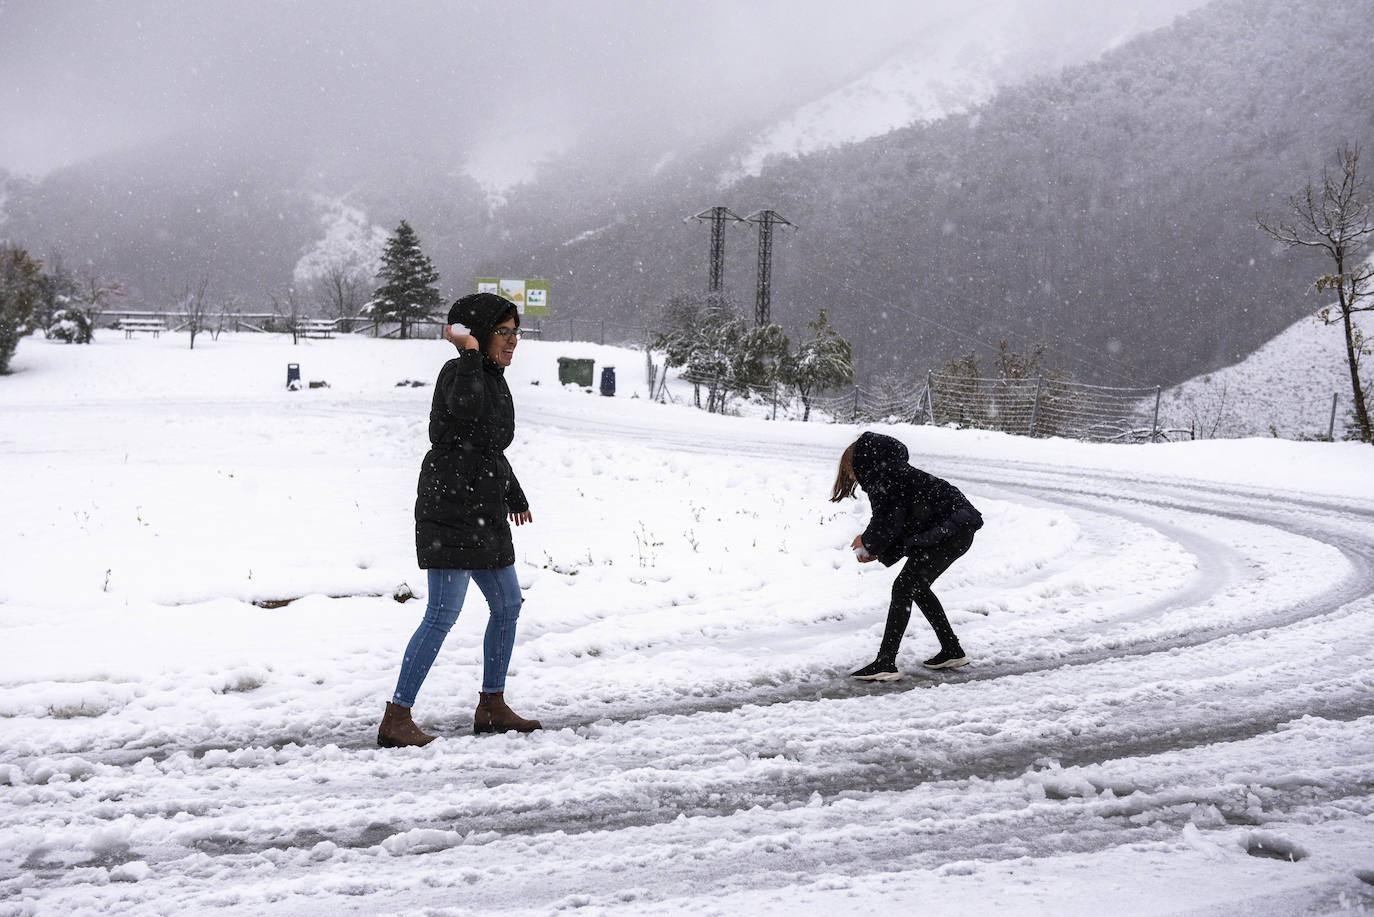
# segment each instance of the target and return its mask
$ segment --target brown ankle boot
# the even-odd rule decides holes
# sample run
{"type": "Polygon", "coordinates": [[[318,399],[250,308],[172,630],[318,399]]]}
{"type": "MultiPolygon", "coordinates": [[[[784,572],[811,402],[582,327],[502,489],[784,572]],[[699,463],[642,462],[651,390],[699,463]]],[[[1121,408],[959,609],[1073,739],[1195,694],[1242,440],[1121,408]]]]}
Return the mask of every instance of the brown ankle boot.
{"type": "Polygon", "coordinates": [[[524,719],[513,712],[506,704],[502,693],[491,693],[481,692],[479,696],[479,703],[474,716],[474,733],[479,734],[513,731],[526,733],[543,728],[538,720],[524,719]]]}
{"type": "Polygon", "coordinates": [[[418,746],[423,746],[434,740],[435,736],[424,733],[413,721],[410,708],[403,707],[391,702],[387,702],[384,715],[377,736],[377,745],[384,748],[418,746]]]}

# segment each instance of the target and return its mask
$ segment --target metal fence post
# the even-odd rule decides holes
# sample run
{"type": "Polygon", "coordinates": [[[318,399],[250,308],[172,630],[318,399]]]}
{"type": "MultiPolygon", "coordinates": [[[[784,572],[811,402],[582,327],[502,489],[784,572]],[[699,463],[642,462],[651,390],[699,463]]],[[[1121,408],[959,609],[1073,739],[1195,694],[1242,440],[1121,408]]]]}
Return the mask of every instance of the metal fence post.
{"type": "Polygon", "coordinates": [[[928,370],[927,377],[927,400],[928,422],[932,425],[936,424],[933,411],[933,373],[928,370]]]}
{"type": "Polygon", "coordinates": [[[1333,393],[1329,424],[1328,429],[1328,441],[1334,442],[1334,423],[1336,415],[1338,397],[1338,393],[1333,393]]]}
{"type": "Polygon", "coordinates": [[[1156,386],[1156,397],[1153,415],[1150,441],[1153,442],[1157,440],[1159,433],[1159,425],[1158,421],[1160,404],[1162,389],[1160,386],[1156,386]]]}
{"type": "Polygon", "coordinates": [[[1037,384],[1031,413],[1030,424],[1027,435],[1034,437],[1038,416],[1039,403],[1041,396],[1044,378],[1042,373],[1037,373],[1037,384]]]}

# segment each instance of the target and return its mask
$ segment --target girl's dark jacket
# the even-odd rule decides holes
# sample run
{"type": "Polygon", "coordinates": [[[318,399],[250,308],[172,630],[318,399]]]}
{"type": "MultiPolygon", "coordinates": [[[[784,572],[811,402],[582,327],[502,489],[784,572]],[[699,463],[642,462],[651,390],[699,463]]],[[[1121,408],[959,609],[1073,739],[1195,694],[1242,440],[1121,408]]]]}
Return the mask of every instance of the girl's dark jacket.
{"type": "Polygon", "coordinates": [[[865,550],[887,566],[948,539],[965,535],[970,536],[983,525],[981,514],[953,484],[909,465],[907,446],[889,436],[865,431],[856,443],[852,464],[855,478],[870,500],[873,518],[861,537],[865,550]]]}
{"type": "Polygon", "coordinates": [[[493,329],[510,302],[489,293],[460,299],[450,314],[450,323],[464,323],[479,343],[478,350],[465,349],[443,366],[437,378],[430,414],[429,435],[431,445],[420,470],[415,508],[417,560],[421,569],[497,569],[515,564],[508,514],[528,511],[529,504],[504,453],[514,436],[514,406],[502,367],[485,354],[493,329]]]}

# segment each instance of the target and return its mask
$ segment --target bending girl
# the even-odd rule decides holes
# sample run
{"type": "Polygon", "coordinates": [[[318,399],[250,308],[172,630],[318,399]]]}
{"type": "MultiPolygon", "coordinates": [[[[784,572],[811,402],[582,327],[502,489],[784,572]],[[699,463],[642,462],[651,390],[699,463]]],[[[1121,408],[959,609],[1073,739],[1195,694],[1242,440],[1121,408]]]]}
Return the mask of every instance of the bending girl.
{"type": "Polygon", "coordinates": [[[969,550],[976,532],[983,525],[981,515],[954,485],[909,465],[907,447],[890,436],[866,431],[843,452],[832,491],[832,503],[854,496],[855,487],[862,487],[872,506],[872,517],[866,530],[851,542],[860,563],[877,560],[890,567],[905,558],[906,562],[893,583],[887,621],[876,660],[851,674],[857,679],[876,681],[900,680],[895,660],[915,602],[939,639],[940,652],[923,663],[930,669],[954,668],[969,662],[931,585],[957,559],[969,550]]]}

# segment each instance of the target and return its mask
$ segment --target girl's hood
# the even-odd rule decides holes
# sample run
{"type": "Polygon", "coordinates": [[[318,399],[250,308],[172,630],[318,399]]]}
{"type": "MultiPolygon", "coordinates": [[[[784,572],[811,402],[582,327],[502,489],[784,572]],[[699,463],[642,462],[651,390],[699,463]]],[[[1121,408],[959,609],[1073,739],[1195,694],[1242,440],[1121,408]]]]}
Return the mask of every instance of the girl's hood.
{"type": "Polygon", "coordinates": [[[908,464],[909,451],[903,443],[893,437],[873,432],[865,432],[859,438],[856,444],[852,464],[855,478],[866,491],[885,476],[885,470],[908,464]]]}

